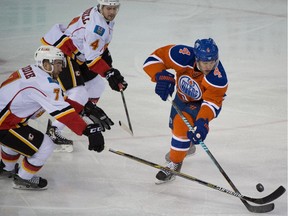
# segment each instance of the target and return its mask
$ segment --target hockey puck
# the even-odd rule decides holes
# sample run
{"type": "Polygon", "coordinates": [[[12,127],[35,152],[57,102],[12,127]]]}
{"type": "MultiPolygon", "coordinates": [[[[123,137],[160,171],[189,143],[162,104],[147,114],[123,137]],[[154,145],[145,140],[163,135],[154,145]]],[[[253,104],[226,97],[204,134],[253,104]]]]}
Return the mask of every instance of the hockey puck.
{"type": "Polygon", "coordinates": [[[256,188],[259,192],[263,192],[264,190],[264,186],[260,183],[259,182],[256,186],[256,188]]]}

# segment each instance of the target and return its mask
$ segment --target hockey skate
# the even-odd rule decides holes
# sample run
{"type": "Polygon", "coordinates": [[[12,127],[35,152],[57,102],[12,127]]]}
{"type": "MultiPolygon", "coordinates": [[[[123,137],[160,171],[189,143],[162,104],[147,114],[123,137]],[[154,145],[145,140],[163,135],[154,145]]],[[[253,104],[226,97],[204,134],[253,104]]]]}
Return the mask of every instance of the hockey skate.
{"type": "Polygon", "coordinates": [[[47,181],[47,180],[38,176],[34,176],[29,180],[27,180],[23,179],[16,174],[14,177],[13,182],[13,187],[14,189],[29,190],[43,190],[47,189],[48,182],[47,181]]]}
{"type": "MultiPolygon", "coordinates": [[[[188,157],[194,155],[196,151],[196,146],[191,144],[189,150],[188,149],[186,157],[188,157]]],[[[166,152],[165,159],[168,163],[169,161],[170,163],[170,152],[168,152],[167,154],[166,152]]]]}
{"type": "Polygon", "coordinates": [[[6,171],[4,168],[5,166],[3,162],[2,161],[1,159],[0,164],[0,179],[11,178],[12,178],[12,177],[15,173],[15,169],[11,171],[6,171]]]}
{"type": "MultiPolygon", "coordinates": [[[[163,170],[161,170],[157,173],[156,178],[157,179],[155,183],[156,185],[157,183],[157,185],[173,181],[177,177],[174,174],[169,171],[163,170]]],[[[175,171],[180,172],[182,165],[182,163],[177,163],[169,162],[167,166],[166,167],[170,169],[175,171]]]]}
{"type": "Polygon", "coordinates": [[[54,152],[73,152],[73,141],[71,140],[69,140],[62,136],[60,131],[57,127],[53,126],[52,127],[52,123],[50,119],[48,119],[47,129],[46,134],[49,136],[56,146],[55,147],[54,152]]]}

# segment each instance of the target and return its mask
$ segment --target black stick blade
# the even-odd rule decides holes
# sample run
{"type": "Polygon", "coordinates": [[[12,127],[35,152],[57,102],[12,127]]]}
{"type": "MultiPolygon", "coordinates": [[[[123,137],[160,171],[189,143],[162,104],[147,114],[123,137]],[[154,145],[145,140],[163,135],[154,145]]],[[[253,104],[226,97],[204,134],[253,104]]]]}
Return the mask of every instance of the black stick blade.
{"type": "Polygon", "coordinates": [[[273,201],[278,198],[285,193],[286,189],[282,186],[279,186],[274,192],[270,194],[265,197],[261,198],[254,198],[246,197],[245,196],[246,200],[248,200],[257,204],[265,204],[273,201]]]}

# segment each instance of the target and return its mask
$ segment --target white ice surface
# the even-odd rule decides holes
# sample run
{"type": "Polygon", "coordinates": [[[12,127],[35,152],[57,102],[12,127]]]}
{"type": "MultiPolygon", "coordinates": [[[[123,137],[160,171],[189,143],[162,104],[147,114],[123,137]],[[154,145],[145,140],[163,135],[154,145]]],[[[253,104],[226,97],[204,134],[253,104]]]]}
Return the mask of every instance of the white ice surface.
{"type": "MultiPolygon", "coordinates": [[[[86,137],[77,137],[65,128],[64,135],[73,138],[76,150],[72,153],[54,153],[39,174],[49,180],[49,189],[41,192],[12,190],[11,180],[0,180],[0,216],[64,216],[69,215],[96,216],[206,216],[229,215],[246,216],[251,215],[237,198],[184,179],[178,178],[172,183],[158,186],[154,184],[156,169],[108,152],[108,148],[120,150],[163,165],[165,153],[170,149],[170,131],[168,127],[168,119],[170,104],[161,100],[154,92],[154,86],[142,69],[142,65],[147,56],[158,47],[173,43],[193,45],[196,39],[210,37],[214,38],[220,49],[221,60],[227,72],[230,84],[220,117],[210,124],[210,132],[205,143],[237,187],[246,196],[259,197],[269,194],[281,184],[287,189],[287,0],[180,0],[123,0],[117,17],[113,39],[110,48],[114,61],[114,66],[123,73],[129,85],[125,95],[135,135],[133,138],[117,125],[119,120],[127,124],[120,93],[114,92],[108,86],[99,104],[116,123],[112,130],[105,132],[106,148],[101,154],[88,151],[86,137]],[[254,187],[259,181],[264,185],[266,191],[259,193],[254,187]]],[[[10,72],[33,62],[33,53],[40,44],[39,39],[54,23],[68,24],[72,18],[84,10],[95,4],[96,0],[63,0],[59,1],[25,0],[0,0],[0,81],[6,80],[10,72]]],[[[196,155],[185,161],[182,171],[200,179],[232,190],[204,150],[199,145],[196,155]]],[[[275,210],[264,215],[287,216],[287,192],[282,197],[275,201],[275,210]]],[[[45,132],[47,123],[47,115],[30,124],[45,132]]]]}

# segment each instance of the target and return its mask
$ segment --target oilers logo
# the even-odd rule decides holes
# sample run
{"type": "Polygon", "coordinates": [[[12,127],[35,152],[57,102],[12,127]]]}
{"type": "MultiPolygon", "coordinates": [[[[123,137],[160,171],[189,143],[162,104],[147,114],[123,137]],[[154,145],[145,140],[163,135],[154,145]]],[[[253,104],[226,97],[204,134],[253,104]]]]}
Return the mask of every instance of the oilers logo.
{"type": "Polygon", "coordinates": [[[184,75],[180,77],[178,81],[178,85],[179,89],[182,93],[183,94],[196,100],[197,100],[201,99],[202,95],[201,89],[200,88],[197,82],[194,81],[191,77],[184,75]]]}

